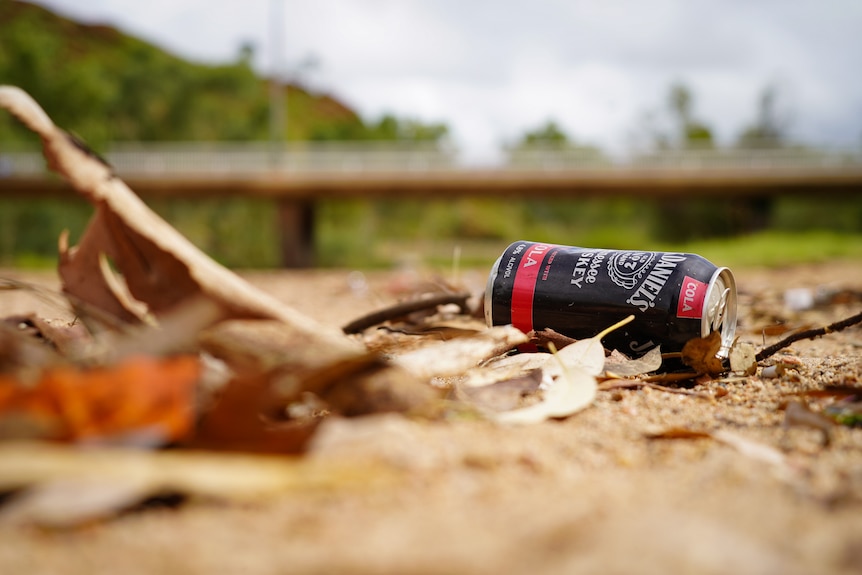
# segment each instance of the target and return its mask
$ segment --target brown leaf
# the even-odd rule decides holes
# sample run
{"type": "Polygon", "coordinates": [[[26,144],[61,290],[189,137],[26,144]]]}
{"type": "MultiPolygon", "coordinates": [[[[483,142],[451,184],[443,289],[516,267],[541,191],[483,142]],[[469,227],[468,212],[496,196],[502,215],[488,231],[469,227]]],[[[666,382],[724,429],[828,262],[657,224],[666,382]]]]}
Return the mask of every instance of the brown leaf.
{"type": "Polygon", "coordinates": [[[283,321],[267,320],[229,320],[213,326],[199,334],[199,342],[203,350],[224,361],[239,375],[253,375],[265,373],[277,368],[314,369],[328,365],[336,361],[365,354],[352,345],[331,345],[327,342],[309,341],[309,334],[283,321]]]}
{"type": "Polygon", "coordinates": [[[285,421],[282,415],[286,401],[275,389],[273,374],[259,374],[232,380],[221,393],[211,408],[202,414],[193,438],[187,443],[187,447],[226,451],[239,451],[257,453],[302,453],[320,422],[321,418],[307,418],[296,421],[285,421]]]}
{"type": "Polygon", "coordinates": [[[78,323],[70,323],[49,320],[39,317],[34,314],[29,314],[25,316],[17,316],[3,320],[18,325],[22,323],[32,327],[33,331],[32,335],[38,339],[43,340],[65,357],[75,357],[93,341],[89,333],[84,326],[78,323]]]}
{"type": "Polygon", "coordinates": [[[423,381],[416,379],[413,375],[397,366],[382,365],[362,373],[356,374],[349,379],[335,382],[321,397],[332,411],[348,416],[356,416],[377,413],[394,412],[432,418],[439,415],[441,406],[439,392],[423,381]]]}
{"type": "Polygon", "coordinates": [[[342,341],[343,335],[336,330],[322,327],[313,320],[255,288],[204,254],[144,204],[106,165],[54,124],[33,99],[20,88],[0,85],[0,104],[41,137],[46,158],[50,167],[61,175],[83,196],[96,206],[96,212],[77,247],[61,246],[60,273],[64,289],[75,298],[110,312],[129,321],[140,319],[110,284],[103,256],[110,258],[121,274],[132,295],[148,306],[149,311],[157,316],[200,293],[218,303],[225,317],[278,319],[289,323],[321,340],[342,341]]]}
{"type": "Polygon", "coordinates": [[[688,341],[684,346],[682,352],[682,362],[691,367],[699,373],[712,375],[713,376],[718,375],[726,371],[717,355],[721,346],[721,335],[719,331],[714,331],[704,338],[695,338],[688,341]]]}
{"type": "Polygon", "coordinates": [[[0,373],[4,372],[22,374],[22,370],[37,371],[34,375],[38,376],[38,372],[42,367],[62,363],[62,358],[52,347],[22,331],[17,325],[11,325],[6,322],[0,322],[0,373]]]}
{"type": "Polygon", "coordinates": [[[711,438],[712,434],[707,431],[696,430],[683,427],[671,427],[662,430],[645,434],[648,439],[690,439],[711,438]]]}

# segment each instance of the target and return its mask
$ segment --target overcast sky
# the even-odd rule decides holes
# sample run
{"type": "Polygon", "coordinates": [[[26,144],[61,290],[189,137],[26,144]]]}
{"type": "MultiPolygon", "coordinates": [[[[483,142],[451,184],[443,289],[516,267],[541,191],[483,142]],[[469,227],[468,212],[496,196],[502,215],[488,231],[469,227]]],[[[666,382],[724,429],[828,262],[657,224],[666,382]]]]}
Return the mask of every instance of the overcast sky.
{"type": "Polygon", "coordinates": [[[144,0],[37,0],[41,4],[78,20],[111,24],[188,59],[213,63],[233,61],[244,42],[255,46],[255,66],[267,75],[273,68],[273,3],[282,2],[283,39],[279,57],[287,76],[299,77],[314,90],[329,92],[354,108],[366,120],[388,113],[449,124],[454,142],[477,158],[553,118],[575,140],[622,151],[643,128],[645,116],[652,112],[661,120],[670,84],[679,80],[690,87],[695,97],[695,117],[712,128],[721,143],[731,142],[754,118],[759,93],[770,83],[778,88],[778,108],[795,137],[814,143],[858,146],[862,141],[862,7],[861,0],[144,0]],[[312,56],[317,66],[302,66],[312,56]]]}

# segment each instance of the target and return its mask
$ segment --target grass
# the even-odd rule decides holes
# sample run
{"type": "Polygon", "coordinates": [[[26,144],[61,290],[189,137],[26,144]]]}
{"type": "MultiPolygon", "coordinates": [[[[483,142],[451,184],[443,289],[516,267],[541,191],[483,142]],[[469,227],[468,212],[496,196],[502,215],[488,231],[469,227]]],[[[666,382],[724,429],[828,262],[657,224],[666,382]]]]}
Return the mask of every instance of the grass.
{"type": "Polygon", "coordinates": [[[762,232],[717,240],[706,240],[685,243],[674,246],[660,246],[661,249],[670,248],[681,251],[700,254],[714,263],[731,267],[743,267],[754,266],[777,267],[797,264],[814,263],[838,259],[855,260],[862,264],[862,234],[821,230],[813,230],[794,232],[769,230],[762,232]]]}
{"type": "MultiPolygon", "coordinates": [[[[779,266],[839,259],[862,261],[862,200],[838,202],[783,200],[775,207],[770,230],[693,240],[672,237],[692,234],[679,232],[678,221],[705,235],[739,228],[726,205],[692,205],[672,213],[653,203],[615,200],[501,202],[465,199],[452,202],[408,200],[394,201],[332,201],[320,203],[316,223],[317,261],[321,267],[354,268],[389,268],[405,264],[449,270],[457,248],[461,268],[480,268],[491,265],[508,244],[519,239],[597,248],[695,252],[721,266],[779,266]]],[[[222,264],[232,268],[276,268],[280,264],[278,219],[274,204],[263,200],[233,198],[202,202],[190,201],[154,202],[153,207],[192,242],[222,264]]],[[[43,200],[32,202],[10,200],[0,203],[0,265],[28,268],[56,266],[56,239],[63,228],[71,228],[71,242],[76,243],[92,210],[89,206],[43,200]]]]}

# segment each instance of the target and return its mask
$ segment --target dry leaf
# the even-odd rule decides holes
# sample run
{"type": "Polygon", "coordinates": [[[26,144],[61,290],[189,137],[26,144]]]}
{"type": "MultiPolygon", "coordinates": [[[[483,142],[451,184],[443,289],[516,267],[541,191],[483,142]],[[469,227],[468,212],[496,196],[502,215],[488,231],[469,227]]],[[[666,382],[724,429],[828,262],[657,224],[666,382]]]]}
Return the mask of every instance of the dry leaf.
{"type": "Polygon", "coordinates": [[[125,482],[108,481],[96,478],[92,478],[85,480],[64,480],[50,481],[16,495],[0,509],[0,523],[23,525],[35,525],[42,528],[59,529],[66,529],[109,518],[139,503],[152,494],[149,486],[145,483],[132,480],[125,482]]]}
{"type": "Polygon", "coordinates": [[[0,322],[0,373],[12,373],[22,376],[24,371],[34,372],[33,376],[38,377],[38,373],[43,367],[63,363],[63,358],[50,346],[32,337],[18,328],[5,322],[0,322]]]}
{"type": "Polygon", "coordinates": [[[281,321],[271,320],[228,320],[199,333],[199,343],[202,349],[213,356],[226,362],[232,370],[241,375],[257,375],[279,368],[312,369],[320,368],[337,361],[366,354],[352,346],[335,346],[309,341],[308,334],[292,325],[281,321]]]}
{"type": "Polygon", "coordinates": [[[630,359],[619,352],[614,350],[609,357],[605,358],[604,369],[605,373],[612,373],[616,376],[623,377],[630,377],[642,375],[658,370],[661,366],[662,362],[661,348],[658,346],[649,351],[642,357],[634,359],[630,359]]]}
{"type": "Polygon", "coordinates": [[[542,369],[536,369],[531,372],[509,379],[499,380],[492,383],[476,387],[468,385],[457,385],[455,389],[457,398],[483,411],[499,412],[512,410],[524,407],[527,399],[535,396],[539,390],[539,386],[542,380],[542,369]]]}
{"type": "Polygon", "coordinates": [[[721,346],[721,335],[719,331],[714,331],[704,338],[695,338],[688,341],[684,346],[682,352],[682,362],[692,368],[699,373],[715,376],[725,372],[726,370],[717,356],[721,346]]]}
{"type": "Polygon", "coordinates": [[[420,379],[429,380],[436,377],[448,377],[462,374],[482,361],[499,354],[527,341],[527,335],[512,326],[497,326],[473,336],[443,342],[391,357],[392,362],[402,367],[420,379]]]}
{"type": "Polygon", "coordinates": [[[53,367],[43,371],[39,380],[33,385],[24,385],[14,376],[0,375],[0,430],[8,437],[33,437],[77,441],[141,441],[162,443],[183,438],[190,431],[194,418],[195,389],[200,371],[197,357],[179,356],[165,359],[141,357],[132,358],[109,368],[82,369],[70,366],[53,367]]]}
{"type": "Polygon", "coordinates": [[[539,372],[552,357],[547,353],[533,353],[525,352],[512,355],[497,356],[466,372],[465,376],[461,382],[461,386],[478,387],[513,379],[520,378],[532,373],[539,372]]]}
{"type": "Polygon", "coordinates": [[[129,321],[138,321],[141,315],[125,304],[104,264],[104,256],[110,258],[121,274],[131,294],[157,316],[200,294],[216,302],[222,310],[223,317],[278,319],[287,322],[321,340],[331,341],[335,345],[347,345],[342,334],[334,329],[323,327],[313,320],[255,288],[205,255],[149,208],[105,165],[68,134],[56,126],[34,100],[24,90],[11,86],[0,86],[0,105],[41,137],[48,166],[67,179],[74,189],[96,206],[96,212],[77,247],[69,247],[62,237],[59,269],[64,288],[73,298],[90,304],[129,321]]]}
{"type": "Polygon", "coordinates": [[[275,388],[274,375],[268,373],[234,379],[222,390],[212,406],[201,415],[193,438],[186,443],[187,447],[227,451],[240,451],[256,453],[302,453],[322,420],[316,416],[288,422],[284,415],[286,400],[275,388]]]}
{"type": "Polygon", "coordinates": [[[502,423],[522,424],[537,423],[550,418],[566,417],[588,406],[594,401],[597,391],[597,383],[595,377],[578,367],[566,367],[549,388],[545,389],[542,401],[533,405],[521,409],[495,414],[492,419],[502,423]]]}
{"type": "MultiPolygon", "coordinates": [[[[9,520],[39,523],[40,520],[64,522],[63,514],[68,513],[66,524],[110,511],[111,499],[120,507],[126,501],[168,493],[230,501],[257,501],[283,493],[327,489],[392,480],[392,470],[379,467],[338,466],[310,461],[294,460],[281,457],[240,454],[217,454],[189,451],[143,451],[135,449],[103,448],[80,449],[29,442],[0,442],[0,491],[9,491],[28,487],[51,486],[41,502],[35,501],[30,509],[11,509],[9,520]],[[74,509],[73,502],[51,501],[55,497],[93,496],[97,486],[112,490],[111,496],[74,509]],[[76,488],[87,492],[76,495],[76,488]],[[62,504],[66,509],[54,508],[62,504]]],[[[7,510],[3,509],[0,513],[0,519],[7,510]]]]}
{"type": "Polygon", "coordinates": [[[593,376],[598,376],[604,371],[605,357],[605,352],[601,339],[614,330],[634,320],[634,316],[630,315],[623,320],[604,330],[592,338],[579,340],[565,347],[556,353],[558,361],[547,363],[546,378],[555,378],[566,369],[580,369],[593,376]]]}
{"type": "Polygon", "coordinates": [[[736,341],[731,349],[729,358],[731,370],[735,372],[741,372],[747,375],[754,375],[757,371],[756,351],[753,345],[749,343],[736,341]]]}

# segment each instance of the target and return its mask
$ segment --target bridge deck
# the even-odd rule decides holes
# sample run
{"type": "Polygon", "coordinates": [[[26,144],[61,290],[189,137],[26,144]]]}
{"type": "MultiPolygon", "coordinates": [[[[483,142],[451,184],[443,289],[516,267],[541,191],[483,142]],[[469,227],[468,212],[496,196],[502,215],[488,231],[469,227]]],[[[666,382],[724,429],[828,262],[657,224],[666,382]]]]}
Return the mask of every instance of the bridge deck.
{"type": "MultiPolygon", "coordinates": [[[[142,197],[187,197],[250,196],[299,201],[329,198],[482,197],[522,197],[573,198],[589,196],[674,197],[750,197],[797,194],[859,195],[862,191],[862,168],[834,170],[800,168],[776,170],[691,170],[669,169],[583,170],[462,170],[419,172],[402,171],[285,173],[277,172],[250,174],[132,174],[122,179],[142,197]]],[[[14,175],[0,179],[0,196],[56,196],[68,193],[68,188],[61,180],[43,175],[14,175]]]]}
{"type": "MultiPolygon", "coordinates": [[[[153,144],[108,154],[108,160],[131,189],[144,198],[206,198],[236,196],[269,198],[278,201],[283,262],[288,268],[313,264],[315,204],[318,200],[365,198],[369,199],[537,198],[629,197],[682,200],[709,197],[743,201],[782,195],[825,195],[855,197],[862,195],[862,150],[825,151],[799,150],[699,150],[665,151],[619,164],[569,151],[531,151],[512,155],[507,165],[485,169],[460,167],[452,156],[435,149],[389,149],[382,147],[326,146],[312,149],[300,148],[288,152],[252,145],[181,144],[153,144]]],[[[68,197],[73,192],[65,182],[46,173],[42,155],[33,151],[0,153],[0,198],[68,197]]]]}

